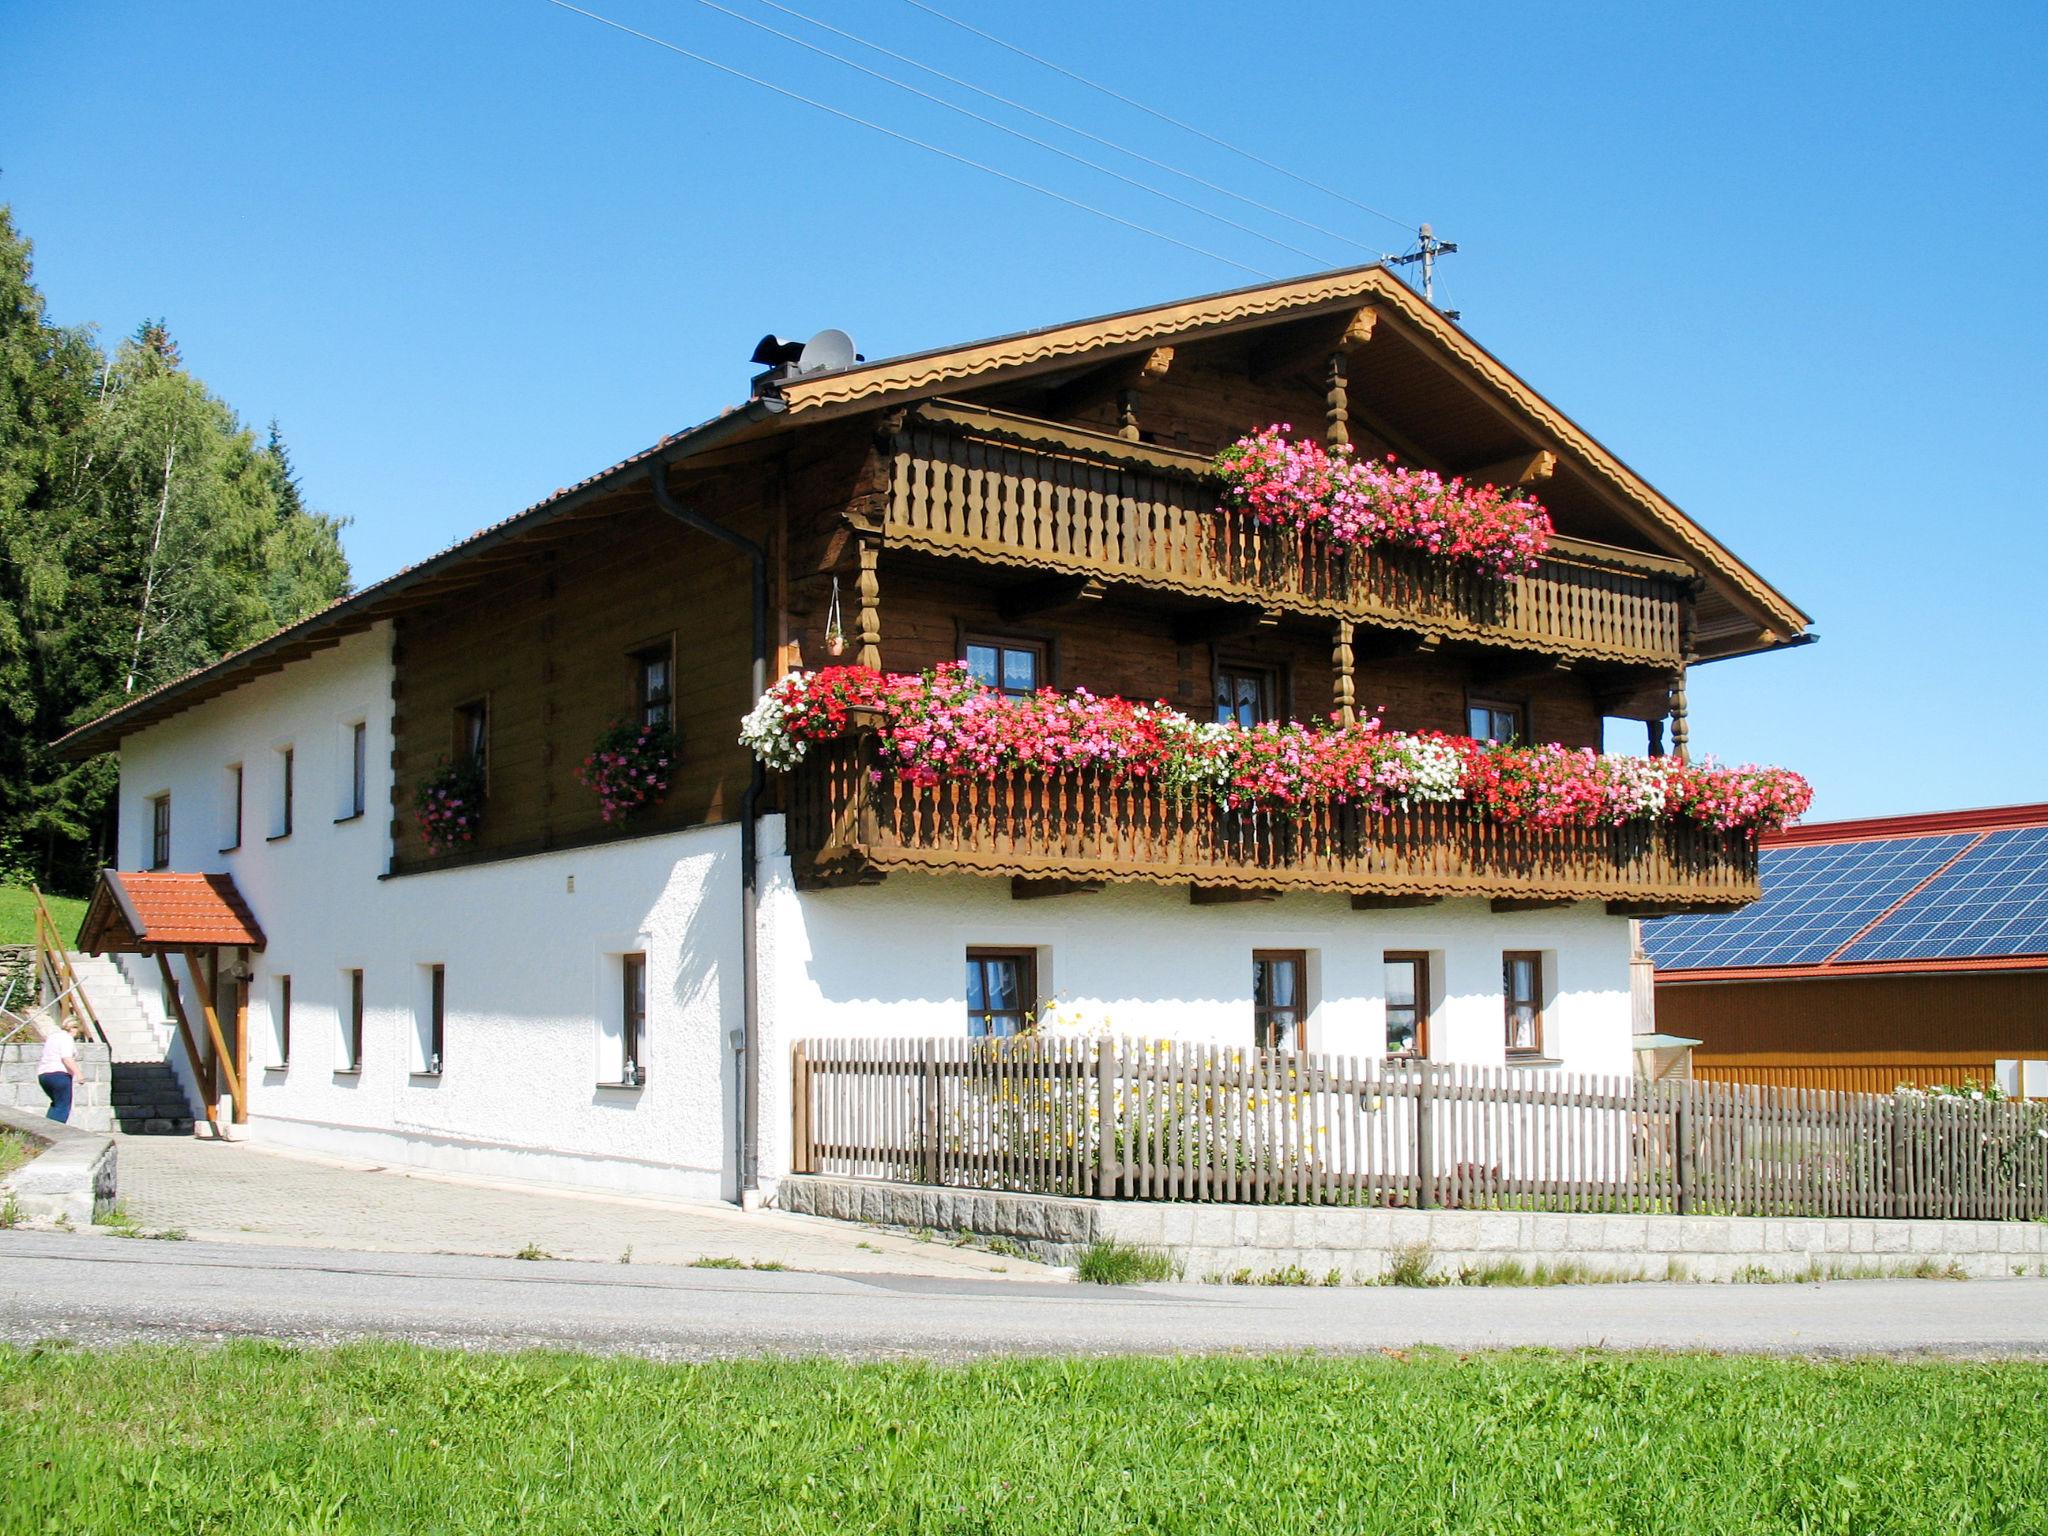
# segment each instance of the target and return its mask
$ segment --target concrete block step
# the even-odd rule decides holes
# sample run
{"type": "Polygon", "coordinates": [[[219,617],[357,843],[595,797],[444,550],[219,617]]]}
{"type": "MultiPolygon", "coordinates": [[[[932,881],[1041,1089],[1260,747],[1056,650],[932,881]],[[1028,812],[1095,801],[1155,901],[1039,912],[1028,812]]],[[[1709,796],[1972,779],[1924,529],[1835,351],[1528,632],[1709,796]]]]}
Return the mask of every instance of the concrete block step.
{"type": "Polygon", "coordinates": [[[130,1135],[192,1135],[195,1121],[186,1114],[176,1117],[164,1116],[132,1119],[124,1117],[117,1117],[117,1123],[122,1133],[130,1135]]]}

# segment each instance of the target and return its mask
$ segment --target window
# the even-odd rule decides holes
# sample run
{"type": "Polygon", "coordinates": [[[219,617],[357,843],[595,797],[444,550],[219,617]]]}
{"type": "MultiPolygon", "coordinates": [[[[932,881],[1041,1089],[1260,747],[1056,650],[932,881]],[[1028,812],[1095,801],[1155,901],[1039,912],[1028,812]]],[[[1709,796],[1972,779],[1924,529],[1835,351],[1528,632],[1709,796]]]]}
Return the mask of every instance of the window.
{"type": "Polygon", "coordinates": [[[1305,1048],[1304,1020],[1306,969],[1306,957],[1304,951],[1254,951],[1253,1003],[1255,1042],[1264,1049],[1299,1051],[1305,1048]]]}
{"type": "Polygon", "coordinates": [[[445,1046],[446,990],[445,966],[437,963],[426,966],[426,1018],[419,1042],[419,1065],[416,1069],[420,1074],[438,1076],[442,1072],[445,1046]]]}
{"type": "Polygon", "coordinates": [[[151,841],[150,870],[168,869],[170,862],[170,795],[166,793],[150,799],[151,817],[151,841]]]}
{"type": "Polygon", "coordinates": [[[1541,1055],[1543,1047],[1543,1019],[1541,1003],[1542,957],[1539,952],[1507,952],[1504,956],[1504,987],[1506,1050],[1512,1054],[1541,1055]]]}
{"type": "Polygon", "coordinates": [[[224,844],[220,851],[224,853],[239,849],[243,836],[243,810],[244,772],[242,763],[228,765],[225,778],[226,813],[223,818],[224,844]]]}
{"type": "Polygon", "coordinates": [[[295,754],[292,746],[278,749],[279,767],[279,797],[276,829],[268,840],[275,841],[290,836],[293,831],[295,783],[295,754]]]}
{"type": "Polygon", "coordinates": [[[350,726],[350,794],[342,819],[348,820],[364,815],[367,807],[367,784],[368,774],[366,722],[358,721],[350,726]]]}
{"type": "Polygon", "coordinates": [[[1246,665],[1220,663],[1216,669],[1215,718],[1220,723],[1234,723],[1247,728],[1278,717],[1277,675],[1272,669],[1246,665]]]}
{"type": "Polygon", "coordinates": [[[1527,740],[1525,712],[1521,705],[1489,700],[1471,699],[1468,703],[1468,735],[1475,740],[1505,744],[1527,740]]]}
{"type": "Polygon", "coordinates": [[[670,727],[673,723],[673,668],[671,644],[665,643],[634,653],[633,662],[637,713],[642,727],[670,727]]]}
{"type": "Polygon", "coordinates": [[[476,767],[481,772],[488,772],[488,702],[482,698],[459,705],[455,712],[455,757],[458,762],[476,767]]]}
{"type": "Polygon", "coordinates": [[[1027,1026],[1035,1011],[1035,956],[1032,951],[972,948],[967,952],[967,1024],[970,1037],[1015,1035],[1027,1026]]]}
{"type": "Polygon", "coordinates": [[[343,1041],[343,1065],[340,1070],[353,1073],[361,1071],[364,1042],[364,973],[360,968],[346,972],[349,994],[343,1041]]]}
{"type": "Polygon", "coordinates": [[[1042,643],[1001,637],[970,637],[965,644],[965,660],[969,673],[980,682],[1009,696],[1027,696],[1046,684],[1045,648],[1042,643]]]}
{"type": "Polygon", "coordinates": [[[1430,974],[1427,954],[1416,952],[1387,952],[1384,956],[1384,977],[1386,1053],[1391,1056],[1427,1057],[1429,1053],[1428,1031],[1430,974]]]}
{"type": "Polygon", "coordinates": [[[627,1086],[637,1086],[645,1081],[646,1061],[645,1033],[647,1000],[646,961],[644,952],[622,955],[622,1056],[619,1081],[627,1086]]]}
{"type": "Polygon", "coordinates": [[[288,974],[275,977],[275,1000],[273,1022],[275,1069],[282,1070],[288,1067],[290,1058],[292,1015],[292,979],[288,974]]]}

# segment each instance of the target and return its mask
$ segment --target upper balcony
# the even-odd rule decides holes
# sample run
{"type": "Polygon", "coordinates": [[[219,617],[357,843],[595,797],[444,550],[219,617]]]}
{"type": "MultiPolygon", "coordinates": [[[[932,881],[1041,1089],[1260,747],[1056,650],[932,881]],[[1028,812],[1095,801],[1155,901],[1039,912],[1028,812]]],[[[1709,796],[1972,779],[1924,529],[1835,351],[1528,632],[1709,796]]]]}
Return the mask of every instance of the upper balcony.
{"type": "Polygon", "coordinates": [[[1384,814],[1324,803],[1293,815],[1221,808],[1210,800],[1177,797],[1154,781],[1115,780],[1094,768],[1008,769],[989,778],[948,778],[927,786],[877,772],[871,737],[858,736],[816,744],[792,774],[787,798],[788,844],[797,883],[804,888],[873,882],[896,870],[1012,877],[1020,894],[1092,887],[1107,880],[1190,886],[1198,899],[1301,892],[1349,894],[1360,907],[1422,904],[1443,898],[1489,898],[1506,908],[1601,900],[1630,915],[1734,909],[1760,897],[1756,835],[1670,822],[1611,827],[1514,827],[1480,819],[1456,802],[1384,814]]]}
{"type": "Polygon", "coordinates": [[[908,415],[893,436],[889,483],[880,529],[884,545],[1335,618],[1382,628],[1582,660],[1676,668],[1682,658],[1681,611],[1692,572],[1686,564],[1666,557],[1559,537],[1532,574],[1502,583],[1406,552],[1339,547],[1219,511],[1217,480],[1204,457],[979,408],[929,404],[908,415]]]}

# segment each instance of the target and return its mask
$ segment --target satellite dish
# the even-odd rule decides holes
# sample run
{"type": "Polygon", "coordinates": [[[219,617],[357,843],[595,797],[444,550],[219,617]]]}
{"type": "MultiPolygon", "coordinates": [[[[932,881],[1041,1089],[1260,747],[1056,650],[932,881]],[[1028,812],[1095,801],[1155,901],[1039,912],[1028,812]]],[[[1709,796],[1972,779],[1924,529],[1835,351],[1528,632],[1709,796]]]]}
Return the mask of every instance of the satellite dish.
{"type": "Polygon", "coordinates": [[[843,330],[827,329],[816,333],[803,347],[796,364],[796,373],[803,374],[840,370],[851,367],[858,359],[852,340],[843,330]]]}

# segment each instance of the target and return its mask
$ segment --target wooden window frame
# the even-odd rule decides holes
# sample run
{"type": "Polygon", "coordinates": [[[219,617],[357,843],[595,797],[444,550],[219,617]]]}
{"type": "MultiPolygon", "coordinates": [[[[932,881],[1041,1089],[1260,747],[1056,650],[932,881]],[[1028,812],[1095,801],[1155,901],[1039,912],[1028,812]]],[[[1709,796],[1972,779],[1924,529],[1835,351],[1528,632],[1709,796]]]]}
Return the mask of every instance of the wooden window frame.
{"type": "Polygon", "coordinates": [[[244,838],[245,766],[241,761],[229,764],[227,770],[232,780],[232,808],[231,841],[218,852],[225,853],[239,851],[244,838]]]}
{"type": "Polygon", "coordinates": [[[1510,1059],[1546,1059],[1546,1011],[1543,1004],[1544,980],[1544,956],[1542,951],[1510,950],[1503,952],[1504,1049],[1510,1059]],[[1515,967],[1518,961],[1528,961],[1533,978],[1534,997],[1528,1002],[1533,1014],[1532,1046],[1513,1045],[1515,1016],[1517,1004],[1513,983],[1515,967]]]}
{"type": "MultiPolygon", "coordinates": [[[[1382,967],[1405,963],[1414,965],[1414,1045],[1397,1051],[1393,1046],[1391,1021],[1387,1025],[1384,1047],[1388,1059],[1422,1061],[1430,1059],[1429,1029],[1430,1025],[1432,972],[1430,952],[1426,951],[1395,950],[1383,952],[1382,967]]],[[[1390,1010],[1395,1006],[1383,998],[1383,1009],[1390,1010]]]]}
{"type": "Polygon", "coordinates": [[[488,794],[491,769],[491,698],[486,692],[463,700],[453,706],[451,762],[459,764],[477,763],[481,770],[481,777],[488,794]],[[481,720],[481,730],[473,733],[468,726],[472,719],[481,720]],[[476,746],[472,751],[471,740],[474,733],[476,746]]]}
{"type": "Polygon", "coordinates": [[[171,793],[166,791],[149,798],[151,817],[151,841],[149,870],[154,871],[170,868],[171,806],[171,793]]]}
{"type": "Polygon", "coordinates": [[[643,1087],[646,1075],[647,956],[643,950],[621,954],[621,1055],[618,1086],[643,1087]]]}
{"type": "Polygon", "coordinates": [[[348,812],[336,819],[338,823],[353,821],[366,815],[368,799],[368,756],[367,720],[351,722],[349,742],[350,766],[350,799],[348,812]]]}
{"type": "Polygon", "coordinates": [[[1272,1013],[1283,1009],[1295,1015],[1295,1043],[1292,1049],[1298,1054],[1308,1050],[1307,1033],[1309,1011],[1307,950],[1302,949],[1254,949],[1252,956],[1254,967],[1253,1013],[1254,1044],[1261,1049],[1278,1050],[1281,1046],[1268,1043],[1266,1026],[1272,1013]],[[1257,988],[1258,965],[1262,964],[1291,963],[1297,968],[1297,999],[1291,1006],[1260,1001],[1257,988]]]}
{"type": "Polygon", "coordinates": [[[1530,700],[1526,697],[1518,699],[1467,690],[1465,702],[1465,733],[1474,740],[1487,740],[1471,733],[1471,714],[1476,709],[1512,714],[1518,723],[1518,733],[1502,745],[1516,744],[1527,745],[1533,740],[1530,734],[1530,700]]]}
{"type": "Polygon", "coordinates": [[[675,636],[671,633],[634,647],[628,652],[629,686],[634,716],[642,726],[649,724],[647,712],[657,701],[666,711],[664,723],[672,733],[676,727],[676,702],[677,662],[675,636]],[[666,667],[666,695],[658,700],[650,696],[646,680],[646,665],[652,659],[660,659],[666,667]]]}
{"type": "Polygon", "coordinates": [[[276,749],[280,762],[280,830],[266,838],[267,843],[281,841],[292,836],[295,824],[295,745],[284,745],[276,749]]]}
{"type": "Polygon", "coordinates": [[[997,691],[1009,697],[1023,697],[1052,685],[1053,645],[1048,637],[1013,631],[972,629],[961,625],[958,635],[958,658],[966,665],[969,647],[977,645],[995,647],[998,651],[997,674],[998,678],[997,691]],[[1023,695],[1001,687],[1002,665],[1001,652],[1005,651],[1032,652],[1035,657],[1035,687],[1023,695]]]}
{"type": "Polygon", "coordinates": [[[1292,714],[1291,679],[1290,669],[1283,663],[1246,654],[1212,651],[1209,718],[1220,722],[1218,695],[1226,673],[1259,673],[1262,678],[1262,692],[1267,693],[1265,719],[1283,720],[1292,714]]]}
{"type": "Polygon", "coordinates": [[[427,1037],[423,1043],[425,1052],[421,1070],[417,1075],[436,1077],[442,1075],[445,1052],[446,1018],[446,964],[437,962],[428,965],[429,1025],[427,1037]]]}
{"type": "MultiPolygon", "coordinates": [[[[1035,1017],[1038,996],[1037,977],[1037,951],[1027,946],[968,946],[965,957],[969,964],[1001,960],[1013,960],[1019,962],[1019,1008],[1015,1010],[983,1010],[980,1017],[986,1022],[1016,1013],[1019,1027],[1012,1034],[1021,1033],[1035,1017]]],[[[991,1028],[977,1037],[972,1027],[976,1017],[970,1009],[967,1017],[970,1038],[997,1038],[997,1032],[991,1028]]],[[[986,998],[986,981],[984,976],[984,994],[986,998]]]]}
{"type": "Polygon", "coordinates": [[[338,1071],[345,1075],[358,1075],[362,1072],[364,1047],[365,973],[361,967],[345,970],[349,992],[347,1008],[345,1043],[348,1051],[347,1063],[338,1071]]]}

